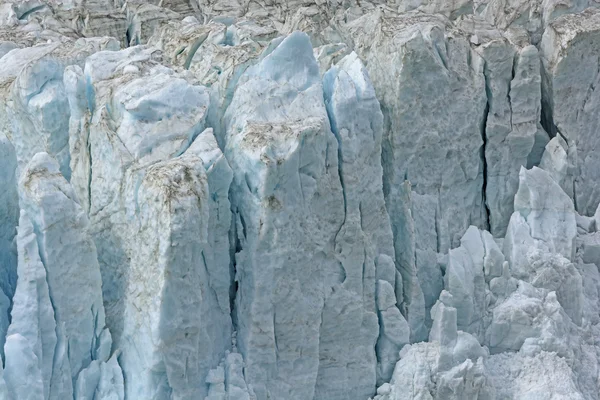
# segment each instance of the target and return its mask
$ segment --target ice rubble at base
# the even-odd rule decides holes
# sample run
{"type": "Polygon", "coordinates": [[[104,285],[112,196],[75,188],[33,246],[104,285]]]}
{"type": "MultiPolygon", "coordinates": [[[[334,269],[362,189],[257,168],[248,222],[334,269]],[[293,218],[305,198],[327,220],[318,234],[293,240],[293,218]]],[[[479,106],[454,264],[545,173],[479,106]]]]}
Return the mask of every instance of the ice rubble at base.
{"type": "Polygon", "coordinates": [[[0,342],[4,350],[0,381],[0,399],[367,399],[597,399],[600,322],[600,233],[596,168],[598,17],[594,2],[533,1],[514,6],[503,1],[398,1],[393,4],[317,4],[311,1],[279,2],[278,7],[223,1],[96,2],[3,3],[0,7],[0,170],[0,263],[0,342]]]}
{"type": "Polygon", "coordinates": [[[446,264],[445,287],[432,311],[433,323],[428,342],[405,346],[390,382],[379,387],[376,400],[401,399],[528,399],[541,398],[574,399],[595,398],[598,365],[593,336],[596,332],[596,322],[587,318],[598,313],[597,295],[585,304],[582,274],[591,273],[598,277],[597,267],[585,268],[581,261],[576,266],[576,214],[571,200],[547,171],[534,167],[530,170],[522,169],[519,175],[520,180],[507,235],[503,241],[504,255],[488,232],[470,226],[461,240],[461,245],[449,252],[446,264]]]}

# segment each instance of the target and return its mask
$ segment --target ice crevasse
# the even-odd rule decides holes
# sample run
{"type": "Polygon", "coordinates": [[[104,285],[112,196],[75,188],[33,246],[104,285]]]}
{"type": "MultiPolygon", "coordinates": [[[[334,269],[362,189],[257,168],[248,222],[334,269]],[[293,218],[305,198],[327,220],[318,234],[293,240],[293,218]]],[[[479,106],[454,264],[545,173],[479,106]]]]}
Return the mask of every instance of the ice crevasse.
{"type": "Polygon", "coordinates": [[[600,124],[600,2],[416,0],[341,2],[287,1],[260,3],[231,0],[104,1],[0,1],[0,393],[0,400],[511,400],[600,400],[600,157],[597,140],[600,124]]]}

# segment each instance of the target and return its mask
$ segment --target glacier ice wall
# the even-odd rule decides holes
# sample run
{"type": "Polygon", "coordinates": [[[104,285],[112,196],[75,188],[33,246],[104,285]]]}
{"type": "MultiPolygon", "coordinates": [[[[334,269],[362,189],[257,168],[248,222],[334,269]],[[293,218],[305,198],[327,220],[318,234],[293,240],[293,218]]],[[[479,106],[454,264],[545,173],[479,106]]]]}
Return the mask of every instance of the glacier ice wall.
{"type": "Polygon", "coordinates": [[[409,0],[248,2],[237,0],[112,0],[0,1],[0,400],[131,400],[540,399],[600,399],[600,198],[598,169],[600,10],[596,1],[409,0]]]}

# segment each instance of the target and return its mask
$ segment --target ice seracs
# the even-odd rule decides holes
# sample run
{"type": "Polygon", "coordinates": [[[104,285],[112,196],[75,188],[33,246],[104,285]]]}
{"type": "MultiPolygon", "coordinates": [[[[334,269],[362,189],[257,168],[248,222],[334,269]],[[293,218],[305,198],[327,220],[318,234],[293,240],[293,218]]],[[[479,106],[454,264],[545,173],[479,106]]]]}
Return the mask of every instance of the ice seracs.
{"type": "MultiPolygon", "coordinates": [[[[132,380],[127,389],[128,396],[135,398],[164,398],[172,393],[178,399],[196,399],[206,394],[203,376],[212,366],[219,354],[212,354],[213,346],[217,344],[223,332],[218,322],[210,319],[209,300],[204,298],[214,297],[209,288],[210,283],[203,256],[203,248],[207,240],[209,206],[207,178],[202,161],[197,156],[185,155],[174,159],[156,163],[149,167],[140,182],[136,194],[136,210],[132,246],[139,250],[131,254],[130,283],[125,294],[124,325],[120,345],[123,350],[121,359],[125,369],[125,380],[132,380]]],[[[210,302],[215,304],[217,299],[213,298],[210,302]]]]}
{"type": "Polygon", "coordinates": [[[583,265],[582,258],[592,262],[597,261],[593,251],[595,234],[584,231],[578,239],[577,217],[572,200],[563,190],[550,172],[534,167],[529,170],[521,168],[519,187],[514,200],[514,209],[503,244],[503,252],[487,232],[470,227],[461,240],[461,246],[451,250],[445,263],[445,287],[432,311],[433,323],[428,344],[407,346],[402,353],[389,385],[378,388],[378,399],[418,398],[456,398],[491,399],[531,398],[538,396],[576,399],[593,398],[598,362],[590,335],[597,331],[597,319],[588,312],[597,309],[597,293],[588,289],[597,281],[597,267],[583,265]],[[457,376],[462,376],[470,391],[459,385],[448,392],[444,385],[457,376]],[[534,372],[550,374],[552,383],[527,377],[534,372]],[[426,392],[406,394],[400,388],[407,386],[428,388],[426,392]],[[508,384],[509,377],[515,371],[526,380],[508,384]],[[464,358],[456,358],[456,349],[461,349],[459,354],[473,354],[471,362],[464,363],[464,358]],[[547,360],[554,360],[552,372],[544,367],[547,360]]]}
{"type": "Polygon", "coordinates": [[[600,313],[600,217],[596,165],[599,3],[592,1],[526,0],[317,2],[308,0],[250,3],[233,0],[171,0],[146,2],[114,0],[6,2],[0,9],[0,399],[105,400],[152,399],[206,400],[465,399],[493,400],[548,398],[598,400],[600,313]]]}
{"type": "MultiPolygon", "coordinates": [[[[208,190],[209,216],[206,242],[202,253],[204,262],[208,272],[209,286],[214,289],[218,305],[224,315],[231,314],[231,298],[232,274],[231,267],[229,233],[232,221],[231,206],[229,198],[229,190],[233,177],[233,173],[226,159],[217,144],[212,128],[208,128],[197,137],[184,154],[195,154],[200,158],[204,166],[207,178],[208,190]]],[[[223,338],[223,346],[227,347],[229,343],[227,338],[223,338]]],[[[223,334],[228,334],[230,329],[228,324],[223,334]]]]}
{"type": "Polygon", "coordinates": [[[559,135],[564,139],[568,147],[569,162],[575,167],[569,175],[573,186],[573,194],[577,210],[582,214],[592,215],[600,202],[600,195],[593,182],[598,182],[598,156],[594,150],[597,145],[594,134],[600,125],[597,109],[600,101],[599,93],[596,89],[600,75],[598,57],[600,53],[598,38],[600,34],[600,9],[589,8],[580,13],[564,15],[552,22],[545,31],[540,46],[544,74],[543,79],[544,103],[546,111],[543,120],[553,136],[559,135]]]}
{"type": "MultiPolygon", "coordinates": [[[[54,365],[54,355],[57,342],[54,310],[51,302],[47,279],[47,274],[40,258],[37,240],[33,226],[25,211],[21,211],[18,239],[19,264],[18,271],[19,281],[13,301],[13,305],[11,313],[12,322],[8,331],[8,336],[15,336],[11,339],[14,344],[7,343],[6,348],[13,352],[29,350],[30,354],[35,356],[35,364],[28,367],[38,375],[32,388],[28,388],[26,384],[23,389],[18,389],[15,381],[20,376],[28,375],[18,370],[19,359],[28,357],[24,354],[20,355],[12,354],[6,355],[5,378],[11,391],[15,392],[15,397],[25,397],[16,394],[20,390],[26,390],[39,391],[38,396],[45,399],[49,397],[51,380],[54,365]]],[[[26,366],[28,362],[23,362],[21,366],[26,366]]]]}
{"type": "Polygon", "coordinates": [[[446,24],[443,17],[430,15],[396,15],[379,12],[366,15],[352,22],[350,28],[358,54],[366,59],[377,96],[380,100],[384,118],[384,128],[382,150],[384,192],[394,234],[396,258],[405,274],[404,283],[410,287],[407,316],[411,329],[411,341],[425,340],[430,325],[429,310],[435,302],[442,288],[442,273],[437,264],[437,252],[444,253],[456,243],[470,224],[484,227],[486,219],[482,193],[484,166],[481,156],[483,141],[481,136],[486,108],[485,82],[482,59],[470,46],[466,37],[452,34],[452,39],[446,37],[446,24]],[[404,181],[410,181],[410,194],[404,193],[408,188],[404,181]],[[395,77],[392,84],[387,77],[391,74],[395,77]],[[436,93],[429,100],[428,93],[436,93]],[[414,230],[406,228],[414,223],[414,230]],[[374,31],[367,33],[366,26],[374,31]]]}
{"type": "MultiPolygon", "coordinates": [[[[319,70],[307,35],[294,33],[266,50],[260,62],[247,70],[241,78],[225,117],[227,129],[225,153],[233,168],[232,199],[236,222],[236,279],[239,285],[235,303],[238,334],[238,347],[246,362],[245,377],[249,387],[257,397],[314,398],[345,398],[352,393],[371,394],[376,378],[375,344],[379,335],[379,325],[375,307],[376,257],[381,252],[391,257],[391,231],[378,224],[385,223],[380,181],[375,163],[373,189],[363,191],[357,186],[360,160],[366,157],[378,163],[381,116],[371,115],[374,121],[357,119],[349,124],[344,120],[346,100],[364,109],[367,119],[376,102],[362,67],[356,58],[325,76],[325,103],[319,70]],[[379,222],[365,232],[361,230],[361,203],[364,208],[363,223],[372,218],[379,222]]],[[[388,272],[387,279],[395,279],[394,270],[388,272]]]]}
{"type": "MultiPolygon", "coordinates": [[[[457,310],[444,304],[443,300],[439,300],[432,309],[433,319],[429,343],[420,343],[405,346],[400,355],[401,359],[397,364],[390,382],[378,387],[376,400],[429,399],[492,399],[485,374],[485,369],[483,361],[488,355],[487,351],[481,347],[477,339],[469,334],[457,329],[457,310]]],[[[443,290],[440,299],[448,299],[452,296],[443,290]]]]}
{"type": "Polygon", "coordinates": [[[203,131],[210,97],[204,87],[192,84],[190,74],[181,74],[160,64],[161,54],[152,47],[133,47],[119,52],[104,52],[88,59],[83,70],[73,67],[65,75],[71,109],[70,134],[72,181],[83,204],[89,208],[92,232],[98,247],[109,319],[115,333],[115,345],[120,349],[128,397],[162,398],[168,394],[181,399],[203,398],[207,393],[206,376],[219,362],[231,344],[229,233],[231,221],[228,193],[232,175],[229,166],[217,146],[211,130],[203,131]]]}
{"type": "Polygon", "coordinates": [[[569,260],[573,259],[575,248],[575,239],[577,232],[576,215],[572,201],[552,178],[549,173],[534,166],[531,170],[522,169],[520,173],[520,185],[514,201],[515,212],[512,216],[504,246],[512,270],[517,271],[521,268],[519,259],[534,249],[543,247],[549,252],[559,254],[569,260]],[[518,234],[520,224],[525,224],[526,228],[522,233],[528,235],[531,246],[508,235],[513,233],[518,234]],[[514,246],[523,246],[518,249],[514,246]]]}
{"type": "MultiPolygon", "coordinates": [[[[585,320],[582,273],[589,274],[583,266],[575,265],[574,240],[576,232],[575,215],[572,201],[547,172],[535,167],[531,170],[521,169],[519,189],[515,198],[513,214],[504,243],[507,261],[489,233],[470,227],[461,240],[461,246],[450,251],[445,267],[445,287],[432,311],[433,322],[428,343],[406,346],[396,366],[390,384],[379,387],[377,399],[449,398],[500,399],[564,396],[570,399],[592,398],[589,391],[595,380],[593,372],[598,365],[589,343],[584,338],[595,329],[585,320]],[[508,384],[509,376],[517,371],[524,377],[531,373],[527,368],[550,374],[552,383],[535,380],[508,384]],[[544,366],[544,361],[555,359],[555,369],[548,371],[544,366]],[[404,388],[408,385],[417,389],[407,392],[404,388]]],[[[588,308],[596,309],[597,305],[588,304],[588,308]]]]}
{"type": "Polygon", "coordinates": [[[504,236],[513,210],[513,199],[518,188],[520,167],[540,161],[534,159],[536,141],[548,136],[540,125],[541,103],[541,84],[539,55],[537,49],[531,45],[520,47],[510,42],[508,38],[502,37],[489,39],[482,35],[482,44],[476,49],[485,61],[484,74],[486,78],[486,86],[488,105],[484,130],[485,148],[484,152],[486,173],[485,194],[485,202],[489,215],[489,231],[496,236],[504,236]]]}
{"type": "Polygon", "coordinates": [[[63,72],[68,65],[82,65],[86,57],[97,51],[106,49],[113,50],[118,49],[118,42],[112,37],[73,40],[68,38],[63,40],[31,47],[13,49],[11,56],[0,58],[1,78],[3,85],[9,86],[0,93],[5,105],[0,112],[0,121],[6,134],[14,143],[16,154],[20,169],[38,152],[47,152],[58,160],[62,174],[69,180],[71,172],[69,165],[70,160],[68,135],[69,113],[69,105],[63,83],[63,72]]]}
{"type": "MultiPolygon", "coordinates": [[[[19,266],[17,270],[18,280],[11,313],[12,319],[4,349],[5,353],[4,379],[10,398],[19,399],[35,398],[44,399],[71,398],[82,377],[88,374],[89,369],[107,362],[111,354],[111,335],[105,324],[104,306],[102,302],[101,281],[95,246],[87,231],[88,219],[75,197],[74,191],[61,174],[58,163],[46,153],[37,153],[26,166],[19,181],[19,192],[21,211],[17,241],[19,266]]],[[[122,375],[121,369],[115,358],[110,367],[102,366],[104,373],[112,376],[105,386],[112,394],[112,398],[123,399],[123,388],[115,378],[122,375]]],[[[93,391],[95,385],[87,389],[93,391]]]]}
{"type": "Polygon", "coordinates": [[[371,297],[374,289],[380,329],[379,339],[376,346],[378,362],[378,380],[388,380],[400,349],[409,342],[410,329],[406,320],[396,305],[403,302],[401,294],[396,297],[395,288],[401,285],[402,278],[395,266],[392,231],[388,215],[385,210],[382,182],[381,145],[383,130],[383,117],[379,110],[379,104],[366,69],[354,51],[343,58],[324,75],[323,79],[325,103],[333,132],[338,142],[338,166],[344,199],[345,221],[336,237],[338,255],[348,279],[350,270],[360,271],[360,265],[352,265],[351,260],[363,261],[362,288],[365,306],[372,308],[371,297]],[[374,277],[365,271],[366,267],[376,272],[374,277]],[[368,185],[360,184],[369,175],[368,185]],[[343,248],[350,245],[351,249],[343,248]]]}

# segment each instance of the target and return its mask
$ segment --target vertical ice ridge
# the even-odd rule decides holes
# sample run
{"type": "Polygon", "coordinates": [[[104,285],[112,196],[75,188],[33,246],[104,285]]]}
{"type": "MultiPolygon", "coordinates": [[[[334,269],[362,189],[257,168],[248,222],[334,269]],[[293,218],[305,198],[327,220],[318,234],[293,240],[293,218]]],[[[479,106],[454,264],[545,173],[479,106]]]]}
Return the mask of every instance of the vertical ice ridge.
{"type": "MultiPolygon", "coordinates": [[[[38,394],[40,399],[71,398],[81,375],[86,373],[91,364],[108,362],[112,343],[109,332],[105,329],[104,308],[102,303],[101,282],[95,247],[87,232],[88,222],[84,212],[77,202],[73,191],[60,172],[58,163],[46,153],[37,153],[24,169],[19,183],[20,201],[22,207],[17,244],[19,251],[18,281],[8,339],[4,349],[7,355],[4,374],[8,390],[15,399],[27,398],[29,392],[38,394]],[[31,222],[29,215],[35,216],[31,222]],[[31,377],[26,371],[31,371],[31,377]]],[[[123,399],[122,387],[114,387],[110,390],[117,395],[116,399],[123,399]]],[[[121,374],[120,366],[115,363],[110,369],[112,376],[121,374]]]]}

